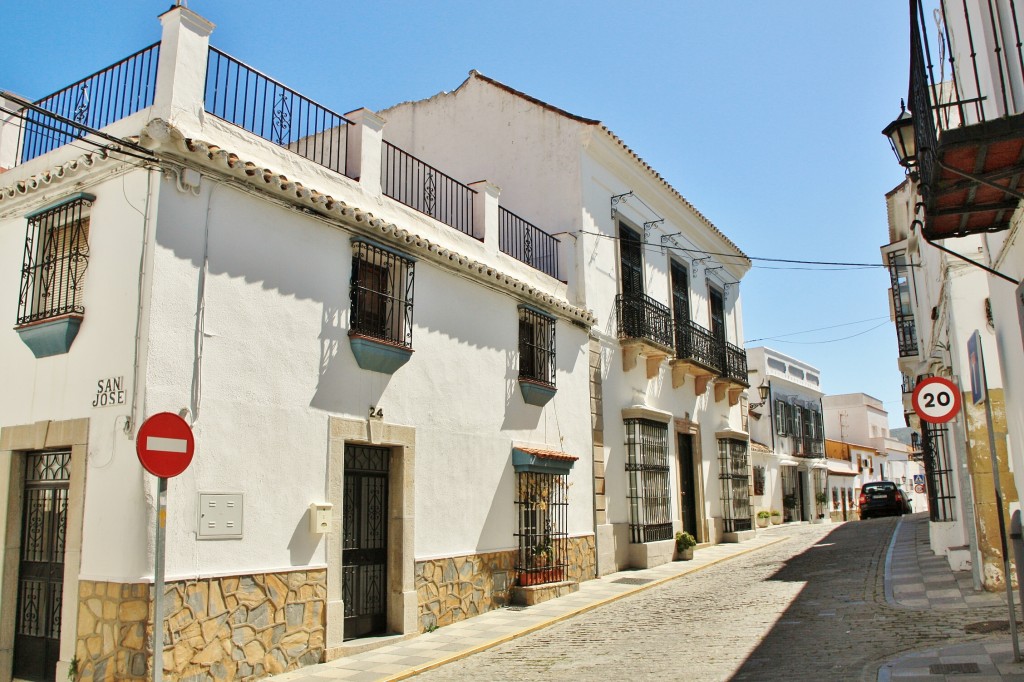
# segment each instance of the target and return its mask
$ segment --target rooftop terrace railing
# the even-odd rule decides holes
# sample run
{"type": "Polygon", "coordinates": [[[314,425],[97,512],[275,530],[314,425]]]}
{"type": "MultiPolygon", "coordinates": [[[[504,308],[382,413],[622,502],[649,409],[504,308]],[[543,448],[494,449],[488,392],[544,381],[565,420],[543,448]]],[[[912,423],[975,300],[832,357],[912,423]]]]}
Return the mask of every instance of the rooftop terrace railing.
{"type": "Polygon", "coordinates": [[[501,251],[558,280],[558,240],[532,224],[513,213],[499,206],[498,214],[499,234],[499,247],[501,251]]]}
{"type": "Polygon", "coordinates": [[[384,194],[459,231],[472,236],[474,232],[473,225],[473,200],[474,190],[385,140],[382,145],[381,185],[384,194]]]}
{"type": "Polygon", "coordinates": [[[341,115],[307,98],[266,75],[211,46],[209,52],[205,89],[205,110],[211,114],[291,151],[323,167],[347,175],[346,156],[348,121],[341,115]]]}
{"type": "Polygon", "coordinates": [[[23,163],[85,136],[88,128],[100,129],[152,105],[154,100],[160,44],[155,43],[110,66],[33,103],[37,107],[82,126],[74,125],[31,109],[25,109],[19,161],[23,163]]]}

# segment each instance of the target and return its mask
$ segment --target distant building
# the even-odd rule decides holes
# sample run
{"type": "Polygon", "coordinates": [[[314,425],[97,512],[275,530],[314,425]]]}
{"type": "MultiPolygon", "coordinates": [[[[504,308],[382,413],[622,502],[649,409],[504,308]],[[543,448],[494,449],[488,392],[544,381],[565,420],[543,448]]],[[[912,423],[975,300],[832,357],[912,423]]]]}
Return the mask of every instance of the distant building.
{"type": "Polygon", "coordinates": [[[830,480],[831,515],[834,519],[851,520],[859,506],[859,495],[862,484],[873,481],[893,481],[911,501],[915,511],[924,511],[927,507],[923,466],[915,460],[912,448],[893,437],[889,430],[888,414],[884,409],[881,401],[863,393],[824,396],[822,400],[826,437],[826,451],[830,480]]]}
{"type": "Polygon", "coordinates": [[[754,504],[757,511],[781,510],[784,522],[801,521],[820,522],[828,519],[826,495],[827,485],[821,400],[822,396],[820,370],[795,358],[766,347],[747,348],[748,369],[751,387],[768,386],[766,401],[750,408],[749,430],[753,441],[764,447],[751,450],[755,475],[754,504]]]}

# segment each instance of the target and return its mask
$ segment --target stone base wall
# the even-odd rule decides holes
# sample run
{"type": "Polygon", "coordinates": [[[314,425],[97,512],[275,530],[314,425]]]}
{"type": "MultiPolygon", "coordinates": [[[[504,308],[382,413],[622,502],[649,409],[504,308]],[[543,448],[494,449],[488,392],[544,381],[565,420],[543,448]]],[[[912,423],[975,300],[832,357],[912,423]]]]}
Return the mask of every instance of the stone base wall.
{"type": "MultiPolygon", "coordinates": [[[[511,594],[517,578],[515,568],[518,551],[508,550],[415,562],[415,583],[418,599],[420,628],[421,632],[453,623],[511,604],[511,594]]],[[[571,537],[568,542],[567,580],[577,583],[596,578],[596,553],[594,536],[571,537]]]]}
{"type": "MultiPolygon", "coordinates": [[[[325,569],[173,582],[166,585],[163,663],[165,679],[198,682],[253,679],[320,662],[324,653],[326,584],[325,569]]],[[[86,682],[111,681],[142,682],[151,678],[151,586],[147,584],[127,584],[81,581],[76,654],[79,680],[86,682]]]]}

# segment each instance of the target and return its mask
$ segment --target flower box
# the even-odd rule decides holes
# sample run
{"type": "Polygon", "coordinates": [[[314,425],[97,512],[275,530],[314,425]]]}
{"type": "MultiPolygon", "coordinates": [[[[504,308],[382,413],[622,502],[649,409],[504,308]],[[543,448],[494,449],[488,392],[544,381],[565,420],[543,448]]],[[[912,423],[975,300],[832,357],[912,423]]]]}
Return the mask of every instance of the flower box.
{"type": "Polygon", "coordinates": [[[523,571],[519,576],[519,582],[520,586],[528,586],[537,585],[554,582],[559,582],[563,580],[563,568],[559,567],[553,567],[527,571],[523,571]]]}

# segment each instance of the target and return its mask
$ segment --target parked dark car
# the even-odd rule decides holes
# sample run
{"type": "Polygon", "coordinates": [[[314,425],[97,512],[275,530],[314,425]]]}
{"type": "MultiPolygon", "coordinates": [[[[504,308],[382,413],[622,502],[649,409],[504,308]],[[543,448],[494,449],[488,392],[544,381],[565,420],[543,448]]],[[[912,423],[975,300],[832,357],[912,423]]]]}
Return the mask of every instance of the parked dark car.
{"type": "Polygon", "coordinates": [[[881,516],[899,516],[910,512],[910,503],[905,493],[899,489],[895,483],[890,481],[880,481],[863,484],[859,498],[860,510],[860,519],[866,519],[881,516]]]}

